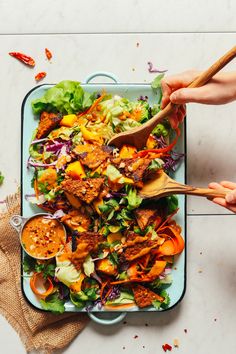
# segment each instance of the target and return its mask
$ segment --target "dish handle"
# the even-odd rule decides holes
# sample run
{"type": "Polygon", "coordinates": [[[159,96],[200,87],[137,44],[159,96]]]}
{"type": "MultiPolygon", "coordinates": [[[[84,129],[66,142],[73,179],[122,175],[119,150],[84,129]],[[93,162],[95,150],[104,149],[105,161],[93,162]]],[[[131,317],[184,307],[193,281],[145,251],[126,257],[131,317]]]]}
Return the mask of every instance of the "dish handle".
{"type": "Polygon", "coordinates": [[[28,219],[26,218],[25,218],[20,215],[13,215],[10,219],[10,221],[9,222],[12,227],[20,234],[23,226],[25,222],[28,219]]]}
{"type": "Polygon", "coordinates": [[[93,73],[86,77],[85,82],[85,84],[87,84],[93,79],[96,77],[107,77],[114,81],[116,83],[120,82],[119,81],[117,77],[112,73],[106,72],[97,72],[93,73]]]}
{"type": "MultiPolygon", "coordinates": [[[[95,322],[99,324],[106,325],[113,325],[118,323],[122,321],[125,317],[127,313],[125,312],[119,313],[121,312],[115,313],[115,312],[111,314],[116,316],[112,318],[106,318],[106,319],[98,317],[97,317],[95,313],[88,313],[88,316],[95,322]]],[[[101,314],[101,313],[102,312],[98,313],[101,314]]]]}

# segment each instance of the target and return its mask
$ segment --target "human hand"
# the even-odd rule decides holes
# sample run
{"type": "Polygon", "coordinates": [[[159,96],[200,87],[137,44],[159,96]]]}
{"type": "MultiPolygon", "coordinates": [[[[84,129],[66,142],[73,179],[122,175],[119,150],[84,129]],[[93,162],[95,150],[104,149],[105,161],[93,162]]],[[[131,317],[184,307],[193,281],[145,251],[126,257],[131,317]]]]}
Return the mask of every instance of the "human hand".
{"type": "Polygon", "coordinates": [[[162,99],[161,108],[163,109],[170,101],[175,104],[180,104],[180,106],[175,108],[175,111],[170,118],[170,122],[173,128],[177,126],[185,118],[185,107],[181,105],[190,102],[194,102],[198,103],[215,105],[228,103],[236,99],[236,73],[223,73],[215,75],[206,85],[198,88],[188,88],[187,86],[199,76],[201,72],[194,70],[190,70],[182,73],[162,78],[161,85],[163,95],[162,99]]]}
{"type": "Polygon", "coordinates": [[[214,189],[222,188],[223,187],[229,190],[230,191],[226,196],[225,198],[215,198],[212,200],[214,203],[224,207],[233,212],[236,213],[236,183],[231,182],[227,181],[223,181],[219,183],[213,182],[209,184],[209,188],[214,189]]]}

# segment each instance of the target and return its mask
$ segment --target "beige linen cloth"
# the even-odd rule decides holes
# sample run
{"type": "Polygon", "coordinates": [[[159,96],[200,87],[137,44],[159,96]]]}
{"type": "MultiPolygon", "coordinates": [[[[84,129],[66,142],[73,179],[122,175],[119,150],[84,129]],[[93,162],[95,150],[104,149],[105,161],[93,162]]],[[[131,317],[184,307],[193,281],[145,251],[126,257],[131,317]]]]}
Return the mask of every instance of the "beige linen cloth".
{"type": "Polygon", "coordinates": [[[18,235],[12,228],[9,223],[9,219],[11,215],[20,213],[20,195],[19,191],[16,195],[7,197],[6,201],[7,211],[0,215],[0,312],[7,320],[19,335],[27,351],[37,351],[49,354],[54,352],[55,350],[65,348],[84,327],[88,320],[87,314],[68,313],[57,315],[37,310],[30,306],[24,297],[21,291],[21,258],[20,245],[18,235]]]}

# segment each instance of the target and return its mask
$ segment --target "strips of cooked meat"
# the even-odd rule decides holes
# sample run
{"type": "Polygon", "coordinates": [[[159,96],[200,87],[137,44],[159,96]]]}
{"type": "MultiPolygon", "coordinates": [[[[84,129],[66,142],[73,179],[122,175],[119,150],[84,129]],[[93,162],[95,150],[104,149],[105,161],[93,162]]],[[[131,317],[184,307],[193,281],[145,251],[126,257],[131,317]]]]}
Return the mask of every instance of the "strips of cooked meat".
{"type": "Polygon", "coordinates": [[[104,180],[103,178],[85,178],[82,180],[74,180],[71,178],[69,178],[64,180],[61,184],[63,190],[72,194],[79,198],[83,201],[89,204],[98,196],[101,190],[104,180]]]}
{"type": "Polygon", "coordinates": [[[164,298],[160,296],[154,292],[147,288],[141,285],[136,285],[132,287],[133,292],[135,301],[139,308],[144,308],[152,305],[152,302],[156,300],[162,302],[164,301],[164,298]]]}
{"type": "Polygon", "coordinates": [[[111,156],[112,148],[107,146],[88,145],[86,149],[86,144],[84,150],[77,147],[72,151],[77,154],[82,164],[85,165],[91,169],[95,169],[103,163],[107,158],[111,156]]]}
{"type": "Polygon", "coordinates": [[[126,177],[131,178],[136,182],[143,181],[144,178],[148,167],[151,162],[151,159],[145,158],[139,158],[123,159],[117,158],[112,160],[112,163],[118,168],[120,172],[126,176],[126,177]]]}
{"type": "Polygon", "coordinates": [[[60,114],[50,113],[43,111],[40,116],[40,120],[36,136],[36,139],[40,139],[46,137],[58,124],[61,120],[62,119],[62,115],[60,114]]]}
{"type": "Polygon", "coordinates": [[[79,235],[76,241],[77,241],[77,246],[76,250],[72,253],[70,258],[72,263],[74,264],[77,269],[80,269],[82,264],[91,251],[96,250],[100,241],[101,241],[102,236],[100,234],[93,232],[81,232],[83,233],[79,233],[79,235]]]}
{"type": "Polygon", "coordinates": [[[132,261],[143,256],[147,254],[151,251],[151,249],[156,247],[157,245],[157,241],[155,240],[147,240],[141,243],[137,243],[130,247],[126,248],[124,254],[127,261],[132,261]]]}
{"type": "MultiPolygon", "coordinates": [[[[159,211],[153,208],[139,208],[135,210],[134,215],[135,213],[136,220],[141,230],[143,230],[149,225],[154,222],[154,220],[157,218],[158,212],[159,211]]],[[[161,218],[160,219],[161,221],[161,218]]]]}

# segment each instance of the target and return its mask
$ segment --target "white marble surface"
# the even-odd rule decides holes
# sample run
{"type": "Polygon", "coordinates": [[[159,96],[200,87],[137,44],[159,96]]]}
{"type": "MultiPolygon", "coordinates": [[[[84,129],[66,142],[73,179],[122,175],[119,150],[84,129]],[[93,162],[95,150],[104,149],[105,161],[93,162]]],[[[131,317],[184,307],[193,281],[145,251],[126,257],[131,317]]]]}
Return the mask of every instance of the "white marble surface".
{"type": "Polygon", "coordinates": [[[34,33],[91,33],[98,32],[102,33],[111,32],[182,32],[227,32],[235,30],[235,22],[236,4],[234,0],[200,0],[196,1],[190,0],[170,0],[166,1],[156,0],[92,0],[88,1],[78,0],[70,0],[67,2],[63,0],[42,0],[36,5],[35,1],[23,0],[1,0],[0,5],[0,33],[11,33],[15,34],[34,33]]]}
{"type": "MultiPolygon", "coordinates": [[[[149,0],[145,1],[135,0],[107,1],[103,0],[86,2],[71,0],[69,4],[60,0],[50,2],[42,0],[37,7],[34,1],[26,1],[0,0],[0,56],[1,60],[0,73],[1,110],[0,119],[0,169],[6,177],[4,183],[0,190],[0,200],[4,199],[6,195],[15,191],[20,181],[20,118],[21,103],[26,93],[35,86],[34,77],[36,72],[44,70],[48,73],[45,83],[56,83],[63,79],[83,80],[89,73],[97,71],[109,71],[115,73],[122,82],[151,82],[154,76],[147,71],[147,61],[151,60],[161,68],[168,68],[170,74],[190,68],[204,69],[235,44],[235,22],[236,4],[234,0],[222,1],[159,1],[149,0]],[[31,54],[37,61],[36,69],[31,70],[8,56],[8,51],[19,51],[31,54]],[[44,59],[44,47],[51,49],[54,56],[51,64],[44,59]],[[198,33],[176,33],[178,32],[200,32],[198,33]]],[[[114,354],[127,353],[162,353],[161,345],[166,342],[172,344],[174,338],[178,338],[181,346],[171,352],[199,354],[220,354],[224,352],[234,354],[236,350],[234,337],[236,302],[234,301],[236,288],[235,257],[236,242],[234,232],[236,217],[223,209],[201,198],[188,198],[187,291],[182,303],[172,311],[161,314],[132,314],[127,317],[127,323],[109,327],[101,327],[91,322],[88,326],[64,352],[70,354],[79,352],[108,354],[112,350],[114,354]],[[200,216],[195,214],[210,214],[200,216]]],[[[187,175],[189,183],[204,186],[211,180],[236,179],[235,146],[236,123],[236,102],[226,106],[212,107],[189,105],[187,127],[188,146],[187,153],[188,158],[187,175]]],[[[26,353],[17,335],[2,317],[0,317],[0,339],[5,354],[21,354],[26,353]]],[[[228,65],[227,70],[235,70],[235,62],[228,65]]]]}

